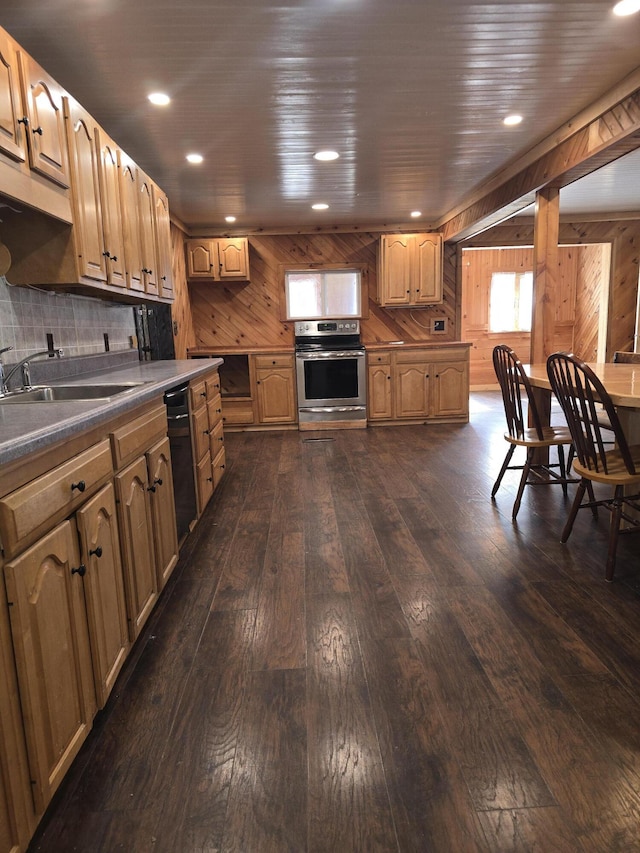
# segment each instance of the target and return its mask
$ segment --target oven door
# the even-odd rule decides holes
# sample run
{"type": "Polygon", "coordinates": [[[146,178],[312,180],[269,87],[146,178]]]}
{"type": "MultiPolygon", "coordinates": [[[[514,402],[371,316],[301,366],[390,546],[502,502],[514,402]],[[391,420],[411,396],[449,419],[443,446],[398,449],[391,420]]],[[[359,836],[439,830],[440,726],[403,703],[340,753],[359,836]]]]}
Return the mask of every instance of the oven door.
{"type": "Polygon", "coordinates": [[[300,421],[366,420],[366,367],[364,350],[347,350],[343,351],[328,351],[300,352],[296,353],[296,368],[299,416],[300,421]]]}

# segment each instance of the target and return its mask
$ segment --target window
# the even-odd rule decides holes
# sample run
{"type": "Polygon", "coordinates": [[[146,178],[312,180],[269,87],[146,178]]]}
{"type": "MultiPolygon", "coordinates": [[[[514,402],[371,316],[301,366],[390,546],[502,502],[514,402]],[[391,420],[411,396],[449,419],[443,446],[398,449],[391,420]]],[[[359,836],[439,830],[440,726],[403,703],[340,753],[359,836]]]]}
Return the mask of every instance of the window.
{"type": "Polygon", "coordinates": [[[345,269],[319,269],[299,271],[285,271],[286,319],[303,319],[362,317],[361,277],[361,269],[345,269]]]}
{"type": "Polygon", "coordinates": [[[531,331],[533,286],[533,274],[530,270],[524,273],[510,272],[493,273],[490,286],[489,327],[489,332],[531,331]]]}

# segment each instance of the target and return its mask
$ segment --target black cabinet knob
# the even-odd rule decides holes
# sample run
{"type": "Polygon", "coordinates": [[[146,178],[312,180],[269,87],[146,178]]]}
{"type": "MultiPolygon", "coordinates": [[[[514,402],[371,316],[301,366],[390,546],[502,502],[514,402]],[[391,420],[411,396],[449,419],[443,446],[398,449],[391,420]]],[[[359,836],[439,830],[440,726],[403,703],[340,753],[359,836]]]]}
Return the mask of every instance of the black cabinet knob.
{"type": "Polygon", "coordinates": [[[77,573],[80,577],[84,577],[84,576],[86,572],[86,566],[82,564],[79,567],[71,569],[71,573],[72,575],[77,573]]]}
{"type": "Polygon", "coordinates": [[[89,551],[89,556],[94,555],[100,559],[103,553],[103,550],[101,546],[97,546],[96,548],[89,551]]]}
{"type": "Polygon", "coordinates": [[[71,488],[72,490],[76,490],[77,489],[80,493],[84,492],[86,488],[86,484],[84,480],[82,480],[71,484],[71,488]]]}

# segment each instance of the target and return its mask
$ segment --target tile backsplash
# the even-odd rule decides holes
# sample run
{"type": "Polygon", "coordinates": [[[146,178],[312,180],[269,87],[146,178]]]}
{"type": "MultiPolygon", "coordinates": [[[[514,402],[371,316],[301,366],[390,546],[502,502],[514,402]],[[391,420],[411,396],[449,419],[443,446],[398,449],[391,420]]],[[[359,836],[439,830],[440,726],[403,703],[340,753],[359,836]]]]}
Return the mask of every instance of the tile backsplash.
{"type": "Polygon", "coordinates": [[[131,350],[131,338],[136,335],[133,307],[97,299],[44,290],[36,288],[11,285],[5,277],[0,277],[0,349],[12,345],[13,350],[4,354],[1,359],[7,364],[15,363],[33,352],[47,348],[47,333],[53,335],[54,348],[63,348],[65,357],[105,353],[105,333],[108,337],[110,351],[131,350]]]}

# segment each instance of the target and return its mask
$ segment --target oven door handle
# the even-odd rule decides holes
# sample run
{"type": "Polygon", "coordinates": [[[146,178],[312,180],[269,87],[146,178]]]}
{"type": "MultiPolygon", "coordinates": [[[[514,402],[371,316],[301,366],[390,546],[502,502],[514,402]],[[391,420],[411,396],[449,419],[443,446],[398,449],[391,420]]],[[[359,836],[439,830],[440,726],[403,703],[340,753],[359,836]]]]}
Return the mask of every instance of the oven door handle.
{"type": "Polygon", "coordinates": [[[348,405],[346,406],[305,407],[302,408],[302,411],[310,413],[355,412],[366,411],[366,407],[358,405],[348,405]]]}
{"type": "Polygon", "coordinates": [[[306,352],[301,352],[297,353],[297,358],[304,360],[318,360],[354,358],[364,358],[365,354],[365,350],[352,350],[348,351],[340,351],[306,352]]]}

